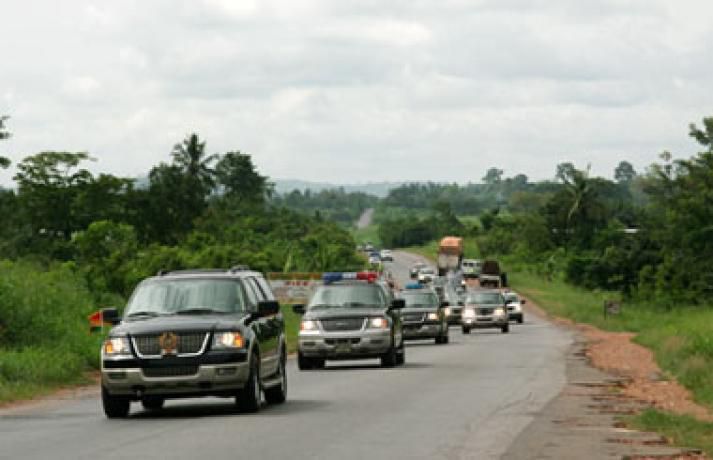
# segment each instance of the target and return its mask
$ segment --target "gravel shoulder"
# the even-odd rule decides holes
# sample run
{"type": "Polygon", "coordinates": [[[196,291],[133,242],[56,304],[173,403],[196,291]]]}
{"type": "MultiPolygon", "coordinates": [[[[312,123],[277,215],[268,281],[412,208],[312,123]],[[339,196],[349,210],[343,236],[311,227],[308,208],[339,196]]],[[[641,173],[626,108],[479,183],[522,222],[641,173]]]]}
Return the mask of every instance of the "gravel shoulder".
{"type": "Polygon", "coordinates": [[[562,459],[578,457],[592,459],[700,459],[705,458],[698,450],[673,447],[659,434],[626,429],[620,418],[632,415],[652,406],[670,410],[675,409],[700,415],[700,409],[690,399],[690,395],[675,382],[664,380],[649,350],[631,342],[632,334],[608,333],[587,325],[577,325],[565,320],[553,319],[528,299],[528,313],[547,319],[573,332],[575,338],[566,356],[567,383],[563,391],[540,411],[529,425],[515,440],[502,459],[562,459]]]}

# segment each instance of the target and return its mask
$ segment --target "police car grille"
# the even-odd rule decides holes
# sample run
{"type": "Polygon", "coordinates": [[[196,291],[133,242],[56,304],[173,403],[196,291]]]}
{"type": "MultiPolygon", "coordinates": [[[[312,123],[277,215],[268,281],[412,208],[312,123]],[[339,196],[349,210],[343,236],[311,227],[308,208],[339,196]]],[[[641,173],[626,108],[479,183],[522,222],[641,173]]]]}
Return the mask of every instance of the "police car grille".
{"type": "Polygon", "coordinates": [[[421,313],[417,313],[413,314],[404,314],[401,319],[405,322],[422,322],[424,317],[425,316],[421,313]]]}
{"type": "MultiPolygon", "coordinates": [[[[178,339],[177,354],[194,354],[200,352],[203,346],[207,333],[176,333],[178,339]]],[[[139,354],[146,356],[161,355],[161,347],[159,342],[160,338],[160,334],[155,335],[134,336],[134,342],[139,354]]]]}
{"type": "Polygon", "coordinates": [[[325,319],[321,320],[322,328],[326,331],[352,331],[361,330],[363,326],[364,320],[363,316],[358,318],[330,319],[325,319]]]}
{"type": "Polygon", "coordinates": [[[198,365],[190,365],[188,366],[176,366],[168,367],[146,368],[143,369],[143,374],[147,377],[168,377],[189,376],[197,374],[198,370],[198,365]]]}

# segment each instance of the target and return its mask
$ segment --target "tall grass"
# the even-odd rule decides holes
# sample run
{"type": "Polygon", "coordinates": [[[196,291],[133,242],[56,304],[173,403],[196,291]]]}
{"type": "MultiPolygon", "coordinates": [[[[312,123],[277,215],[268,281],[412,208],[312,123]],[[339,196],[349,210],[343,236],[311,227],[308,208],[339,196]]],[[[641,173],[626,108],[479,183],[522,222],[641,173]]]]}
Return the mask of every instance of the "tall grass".
{"type": "Polygon", "coordinates": [[[52,386],[83,381],[83,371],[99,366],[99,344],[101,337],[89,335],[86,316],[97,309],[82,277],[69,266],[57,266],[50,269],[42,269],[30,264],[10,262],[0,262],[0,401],[24,397],[52,386]]]}

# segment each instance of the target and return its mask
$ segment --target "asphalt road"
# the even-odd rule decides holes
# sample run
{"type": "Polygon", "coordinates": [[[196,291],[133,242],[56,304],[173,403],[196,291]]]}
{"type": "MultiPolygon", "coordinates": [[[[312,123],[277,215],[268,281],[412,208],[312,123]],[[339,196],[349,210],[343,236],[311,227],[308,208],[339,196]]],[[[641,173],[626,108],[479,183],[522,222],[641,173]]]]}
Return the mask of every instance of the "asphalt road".
{"type": "MultiPolygon", "coordinates": [[[[298,372],[294,360],[289,360],[288,373],[289,384],[288,401],[281,406],[266,406],[257,414],[247,415],[236,413],[230,400],[212,399],[170,401],[161,413],[143,412],[136,403],[129,419],[108,421],[102,414],[96,391],[85,392],[83,396],[0,411],[0,458],[50,458],[54,459],[145,458],[193,459],[198,458],[285,459],[421,459],[499,458],[543,406],[561,391],[565,383],[565,354],[571,339],[567,333],[530,315],[523,325],[513,325],[510,334],[483,330],[464,337],[457,328],[451,329],[451,344],[415,343],[407,347],[405,367],[382,370],[375,361],[329,364],[324,371],[298,372]]],[[[411,254],[397,253],[391,269],[399,280],[405,281],[405,270],[415,259],[411,254]]]]}

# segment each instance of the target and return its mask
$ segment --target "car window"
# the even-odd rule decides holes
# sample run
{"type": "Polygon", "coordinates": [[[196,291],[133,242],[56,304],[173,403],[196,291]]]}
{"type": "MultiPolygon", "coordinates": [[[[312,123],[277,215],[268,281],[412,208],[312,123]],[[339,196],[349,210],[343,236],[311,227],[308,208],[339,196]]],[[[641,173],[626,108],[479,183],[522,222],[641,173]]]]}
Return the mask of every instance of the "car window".
{"type": "Polygon", "coordinates": [[[501,304],[505,302],[503,298],[500,293],[486,292],[484,293],[473,293],[468,296],[467,303],[478,304],[501,304]]]}
{"type": "Polygon", "coordinates": [[[252,310],[257,306],[259,299],[258,295],[256,291],[256,287],[251,283],[250,283],[248,278],[243,278],[243,284],[248,301],[249,304],[252,310]]]}
{"type": "Polygon", "coordinates": [[[175,314],[184,311],[197,313],[204,312],[232,313],[246,311],[246,303],[241,291],[239,283],[234,280],[198,279],[187,279],[177,280],[159,280],[143,283],[138,286],[130,299],[125,312],[125,316],[144,314],[175,314]]]}
{"type": "Polygon", "coordinates": [[[439,306],[439,300],[435,293],[431,292],[403,292],[402,296],[406,303],[406,308],[431,308],[439,306]]]}
{"type": "Polygon", "coordinates": [[[308,306],[309,309],[334,308],[343,308],[386,307],[386,302],[385,294],[381,288],[372,284],[365,284],[363,285],[355,284],[353,285],[327,285],[319,287],[312,297],[308,306]]]}
{"type": "Polygon", "coordinates": [[[265,278],[260,277],[256,277],[255,279],[265,298],[265,299],[273,301],[275,298],[273,293],[268,283],[265,279],[265,278]]]}

